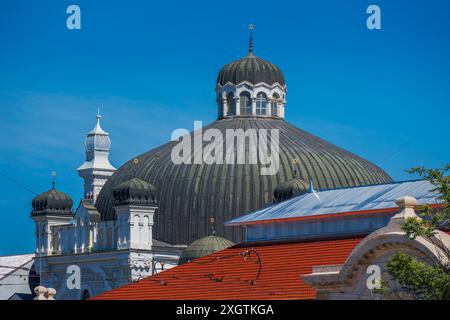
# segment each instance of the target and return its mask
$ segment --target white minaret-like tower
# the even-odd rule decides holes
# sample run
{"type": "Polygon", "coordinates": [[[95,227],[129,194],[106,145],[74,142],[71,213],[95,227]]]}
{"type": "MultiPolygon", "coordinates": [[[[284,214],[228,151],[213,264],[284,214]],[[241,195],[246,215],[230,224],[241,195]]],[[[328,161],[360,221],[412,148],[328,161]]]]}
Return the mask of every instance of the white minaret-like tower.
{"type": "Polygon", "coordinates": [[[109,161],[109,152],[111,144],[111,141],[108,133],[103,130],[100,125],[100,119],[101,117],[98,111],[97,117],[97,123],[93,130],[87,133],[86,144],[85,142],[86,156],[86,160],[77,170],[80,177],[84,178],[84,198],[91,199],[95,202],[102,188],[108,179],[117,169],[111,165],[109,161]]]}

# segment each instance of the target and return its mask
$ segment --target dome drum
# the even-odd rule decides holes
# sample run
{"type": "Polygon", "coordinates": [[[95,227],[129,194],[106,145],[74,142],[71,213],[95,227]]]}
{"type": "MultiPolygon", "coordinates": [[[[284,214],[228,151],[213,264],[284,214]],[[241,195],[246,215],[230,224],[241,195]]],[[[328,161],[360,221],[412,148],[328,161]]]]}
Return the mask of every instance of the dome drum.
{"type": "Polygon", "coordinates": [[[228,83],[223,86],[218,85],[216,89],[217,94],[218,114],[219,118],[238,116],[278,117],[285,118],[286,93],[286,89],[278,84],[272,86],[262,83],[254,85],[248,82],[243,82],[237,85],[228,83]]]}

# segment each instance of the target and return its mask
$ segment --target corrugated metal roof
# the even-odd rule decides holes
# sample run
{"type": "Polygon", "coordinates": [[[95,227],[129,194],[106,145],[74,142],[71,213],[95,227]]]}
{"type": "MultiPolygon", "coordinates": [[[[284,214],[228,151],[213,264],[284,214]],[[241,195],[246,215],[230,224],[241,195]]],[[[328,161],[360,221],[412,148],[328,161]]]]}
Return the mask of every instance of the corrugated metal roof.
{"type": "Polygon", "coordinates": [[[325,190],[304,194],[299,196],[234,219],[226,222],[226,225],[244,225],[248,223],[263,222],[269,220],[297,218],[324,215],[344,213],[392,208],[396,208],[395,200],[400,197],[405,196],[411,196],[417,199],[419,204],[433,204],[437,203],[437,193],[430,191],[434,188],[428,181],[422,180],[416,181],[409,181],[386,184],[347,188],[325,190]]]}

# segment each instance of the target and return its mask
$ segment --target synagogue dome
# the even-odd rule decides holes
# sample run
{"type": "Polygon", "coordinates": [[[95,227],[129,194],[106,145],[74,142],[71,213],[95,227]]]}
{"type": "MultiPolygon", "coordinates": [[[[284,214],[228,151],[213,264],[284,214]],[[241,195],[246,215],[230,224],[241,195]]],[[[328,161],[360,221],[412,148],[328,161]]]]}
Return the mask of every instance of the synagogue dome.
{"type": "MultiPolygon", "coordinates": [[[[232,148],[227,149],[227,141],[224,137],[222,146],[224,160],[211,163],[196,162],[195,156],[206,149],[211,141],[202,141],[201,146],[186,156],[186,161],[180,164],[172,162],[172,150],[181,142],[172,141],[138,156],[139,167],[131,160],[122,165],[108,180],[100,192],[96,205],[103,220],[116,220],[114,208],[114,190],[124,182],[136,177],[154,186],[159,208],[155,218],[153,236],[158,240],[175,245],[186,245],[208,235],[210,217],[216,221],[216,234],[238,244],[243,238],[243,232],[240,228],[225,227],[224,222],[271,204],[277,187],[281,198],[302,192],[307,186],[304,181],[310,181],[317,190],[388,183],[393,180],[382,169],[365,159],[294,126],[284,120],[286,86],[284,76],[280,69],[273,64],[253,55],[253,41],[250,35],[249,53],[245,58],[224,66],[217,77],[216,90],[219,112],[218,120],[202,128],[203,132],[213,131],[226,137],[228,132],[253,132],[257,134],[267,132],[266,143],[270,146],[274,138],[270,132],[278,132],[278,169],[272,174],[263,174],[264,165],[260,161],[250,162],[250,150],[256,145],[244,137],[244,149],[233,143],[232,148]],[[245,162],[226,162],[226,157],[236,158],[245,153],[245,162]]],[[[191,131],[189,139],[193,141],[195,137],[191,131]]]]}

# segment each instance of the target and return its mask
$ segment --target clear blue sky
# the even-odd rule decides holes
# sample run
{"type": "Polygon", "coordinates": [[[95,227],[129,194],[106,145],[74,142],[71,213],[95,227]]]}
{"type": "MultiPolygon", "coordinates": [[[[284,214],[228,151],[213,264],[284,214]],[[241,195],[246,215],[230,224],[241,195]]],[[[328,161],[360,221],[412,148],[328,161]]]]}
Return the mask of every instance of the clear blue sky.
{"type": "MultiPolygon", "coordinates": [[[[192,129],[193,120],[213,121],[216,116],[214,87],[217,73],[222,65],[245,55],[248,41],[247,23],[255,24],[254,38],[255,54],[276,63],[285,73],[288,87],[287,121],[354,152],[381,166],[396,180],[410,179],[403,169],[418,165],[436,167],[450,161],[449,119],[450,115],[450,38],[450,1],[380,1],[242,1],[147,1],[13,0],[0,3],[0,170],[36,193],[45,192],[51,185],[50,170],[58,170],[57,187],[73,196],[76,205],[81,197],[82,182],[75,170],[84,160],[84,134],[94,126],[97,107],[101,107],[103,128],[111,133],[112,143],[111,162],[118,167],[125,161],[168,140],[173,129],[182,127],[192,129]],[[365,27],[366,7],[377,3],[382,9],[382,31],[370,31],[365,27]],[[81,6],[82,31],[69,31],[66,27],[66,9],[71,3],[81,6]]],[[[34,225],[29,216],[33,194],[0,175],[0,255],[34,251],[34,225]]]]}

